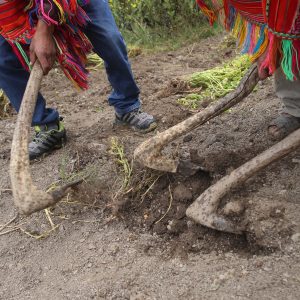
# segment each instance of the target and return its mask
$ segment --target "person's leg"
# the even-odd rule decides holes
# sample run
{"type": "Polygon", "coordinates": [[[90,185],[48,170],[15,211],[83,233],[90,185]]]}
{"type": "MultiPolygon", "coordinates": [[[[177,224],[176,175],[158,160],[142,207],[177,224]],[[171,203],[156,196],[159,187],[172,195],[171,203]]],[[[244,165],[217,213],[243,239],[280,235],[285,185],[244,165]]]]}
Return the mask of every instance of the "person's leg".
{"type": "Polygon", "coordinates": [[[128,59],[126,47],[123,39],[116,25],[107,0],[97,1],[99,0],[91,0],[89,5],[83,7],[91,20],[85,29],[85,33],[93,45],[95,52],[104,60],[108,78],[113,88],[113,91],[109,98],[109,104],[115,107],[117,113],[123,114],[140,107],[139,96],[139,90],[135,82],[128,59]]]}
{"type": "MultiPolygon", "coordinates": [[[[29,76],[28,72],[25,70],[23,68],[17,57],[9,44],[1,35],[0,37],[0,88],[3,89],[16,111],[19,111],[22,99],[26,86],[29,76]]],[[[54,109],[46,108],[44,99],[41,94],[39,94],[33,118],[32,125],[41,125],[51,123],[57,121],[59,118],[58,112],[54,109]]]]}
{"type": "Polygon", "coordinates": [[[139,93],[140,93],[133,76],[130,64],[128,59],[126,46],[122,36],[117,27],[107,0],[91,0],[89,4],[84,7],[85,11],[91,20],[83,30],[93,45],[95,52],[104,60],[108,79],[113,89],[113,91],[109,97],[109,104],[114,106],[118,123],[130,125],[135,128],[148,131],[153,129],[156,126],[154,118],[150,115],[139,111],[140,106],[139,93]]]}
{"type": "Polygon", "coordinates": [[[275,74],[275,87],[276,95],[282,100],[283,106],[283,112],[291,115],[295,117],[300,117],[300,82],[299,80],[291,81],[287,79],[286,78],[284,74],[281,70],[278,70],[275,74]]]}
{"type": "Polygon", "coordinates": [[[291,81],[287,79],[281,69],[278,69],[275,74],[275,91],[277,96],[281,99],[282,103],[282,110],[279,116],[270,124],[268,129],[271,136],[275,139],[281,139],[300,127],[300,80],[291,81]]]}
{"type": "MultiPolygon", "coordinates": [[[[39,94],[32,122],[36,129],[36,135],[33,141],[29,145],[29,155],[31,159],[36,158],[57,148],[61,147],[66,135],[63,125],[59,120],[59,116],[57,111],[49,108],[47,109],[45,105],[45,101],[41,94],[39,94]]],[[[4,90],[5,93],[16,110],[19,111],[20,106],[29,76],[28,72],[23,68],[8,42],[6,42],[4,38],[0,36],[0,88],[4,90]]]]}

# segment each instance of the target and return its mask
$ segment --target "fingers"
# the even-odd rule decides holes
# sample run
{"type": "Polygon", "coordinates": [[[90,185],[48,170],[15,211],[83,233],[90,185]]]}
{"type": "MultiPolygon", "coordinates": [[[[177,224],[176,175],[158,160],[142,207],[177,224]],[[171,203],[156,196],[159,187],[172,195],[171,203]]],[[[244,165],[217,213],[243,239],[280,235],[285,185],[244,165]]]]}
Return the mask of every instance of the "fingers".
{"type": "Polygon", "coordinates": [[[44,75],[47,75],[52,68],[55,62],[55,55],[47,53],[47,52],[40,51],[34,52],[35,51],[30,51],[30,61],[32,65],[34,64],[37,59],[38,59],[41,65],[44,75]]]}
{"type": "Polygon", "coordinates": [[[30,62],[32,66],[35,62],[37,58],[35,53],[32,49],[30,46],[30,62]]]}
{"type": "Polygon", "coordinates": [[[54,63],[54,61],[53,57],[48,55],[42,54],[37,54],[37,57],[40,63],[44,73],[44,75],[47,75],[52,68],[54,63]]]}

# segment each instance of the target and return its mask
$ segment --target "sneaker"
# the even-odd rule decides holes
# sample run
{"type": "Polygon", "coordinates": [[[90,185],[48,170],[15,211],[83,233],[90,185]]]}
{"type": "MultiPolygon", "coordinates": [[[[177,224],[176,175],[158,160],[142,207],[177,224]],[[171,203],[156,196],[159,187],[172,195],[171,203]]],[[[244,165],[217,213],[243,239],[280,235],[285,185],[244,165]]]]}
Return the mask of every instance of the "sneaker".
{"type": "Polygon", "coordinates": [[[48,125],[35,126],[35,136],[33,140],[29,145],[29,156],[30,160],[35,159],[45,154],[48,154],[54,150],[62,147],[66,140],[66,131],[63,123],[60,121],[56,123],[46,124],[48,125]]]}
{"type": "Polygon", "coordinates": [[[140,109],[136,109],[132,111],[121,116],[120,116],[116,114],[115,125],[130,126],[128,127],[134,128],[133,129],[143,133],[147,133],[154,130],[157,126],[157,124],[153,116],[147,113],[140,111],[140,109]]]}

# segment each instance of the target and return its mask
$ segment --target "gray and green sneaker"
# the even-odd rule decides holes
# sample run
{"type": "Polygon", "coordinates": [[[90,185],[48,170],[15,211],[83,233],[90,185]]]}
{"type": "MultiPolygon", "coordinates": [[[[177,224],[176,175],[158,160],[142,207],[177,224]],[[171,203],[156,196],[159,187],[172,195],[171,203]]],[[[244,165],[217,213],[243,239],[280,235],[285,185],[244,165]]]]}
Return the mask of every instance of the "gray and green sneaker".
{"type": "Polygon", "coordinates": [[[147,113],[143,112],[139,109],[136,109],[132,111],[121,116],[117,115],[116,113],[115,125],[127,126],[132,128],[133,129],[143,133],[147,133],[156,129],[157,125],[156,121],[153,116],[147,113]]]}
{"type": "Polygon", "coordinates": [[[45,125],[35,126],[35,136],[32,141],[29,145],[29,155],[30,161],[44,155],[51,153],[53,150],[58,149],[62,147],[66,141],[66,132],[63,122],[59,121],[57,122],[45,125]]]}

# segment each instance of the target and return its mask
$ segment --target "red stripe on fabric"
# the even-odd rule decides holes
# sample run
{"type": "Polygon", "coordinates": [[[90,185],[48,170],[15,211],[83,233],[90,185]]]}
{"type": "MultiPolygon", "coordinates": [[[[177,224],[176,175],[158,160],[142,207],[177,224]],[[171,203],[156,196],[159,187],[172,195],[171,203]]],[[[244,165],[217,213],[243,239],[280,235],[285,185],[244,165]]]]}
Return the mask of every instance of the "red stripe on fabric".
{"type": "Polygon", "coordinates": [[[270,2],[268,22],[269,27],[276,31],[277,32],[283,32],[287,33],[288,32],[292,29],[297,13],[298,13],[299,1],[293,0],[274,0],[270,1],[270,2]]]}

